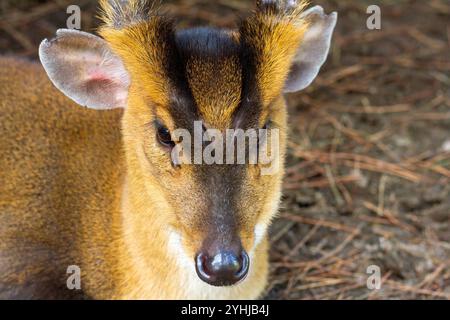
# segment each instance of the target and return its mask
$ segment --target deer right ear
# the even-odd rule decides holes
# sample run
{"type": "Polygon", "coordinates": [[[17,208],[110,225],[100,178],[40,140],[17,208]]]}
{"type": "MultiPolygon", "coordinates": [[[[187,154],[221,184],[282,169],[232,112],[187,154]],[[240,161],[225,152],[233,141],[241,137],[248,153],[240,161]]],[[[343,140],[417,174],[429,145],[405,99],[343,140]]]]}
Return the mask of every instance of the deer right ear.
{"type": "Polygon", "coordinates": [[[41,62],[50,79],[57,88],[78,104],[94,109],[111,109],[126,106],[130,79],[128,74],[120,58],[112,52],[105,40],[94,35],[76,30],[58,29],[55,39],[42,41],[39,48],[39,54],[41,62]]]}
{"type": "Polygon", "coordinates": [[[285,85],[284,92],[294,92],[302,90],[311,84],[318,74],[321,67],[327,59],[332,36],[337,20],[337,13],[334,12],[329,15],[325,14],[323,8],[319,6],[315,6],[304,12],[299,18],[308,21],[308,26],[297,52],[293,62],[285,85]]]}

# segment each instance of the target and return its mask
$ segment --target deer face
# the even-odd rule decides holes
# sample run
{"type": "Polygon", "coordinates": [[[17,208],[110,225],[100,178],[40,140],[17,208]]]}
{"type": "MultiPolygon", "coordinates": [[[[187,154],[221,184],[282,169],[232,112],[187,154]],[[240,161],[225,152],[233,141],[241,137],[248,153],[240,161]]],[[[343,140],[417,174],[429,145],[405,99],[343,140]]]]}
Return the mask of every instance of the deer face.
{"type": "MultiPolygon", "coordinates": [[[[232,285],[245,278],[255,251],[277,209],[281,191],[286,134],[286,109],[282,95],[286,92],[298,91],[309,85],[317,74],[327,55],[332,31],[336,21],[335,13],[327,17],[319,6],[303,12],[303,5],[292,1],[259,1],[257,13],[242,22],[238,31],[229,31],[206,28],[177,31],[170,20],[155,13],[145,1],[102,1],[104,25],[100,32],[104,39],[80,31],[59,30],[55,39],[41,43],[40,52],[41,60],[50,78],[59,89],[79,104],[98,109],[124,108],[123,137],[127,158],[128,183],[131,187],[142,186],[143,194],[137,199],[142,207],[150,202],[170,232],[170,237],[195,266],[198,275],[203,281],[216,286],[232,285]],[[270,161],[262,161],[262,149],[270,161]],[[243,144],[236,142],[243,133],[243,144]]],[[[136,215],[135,220],[141,225],[152,224],[145,216],[136,215]]]]}

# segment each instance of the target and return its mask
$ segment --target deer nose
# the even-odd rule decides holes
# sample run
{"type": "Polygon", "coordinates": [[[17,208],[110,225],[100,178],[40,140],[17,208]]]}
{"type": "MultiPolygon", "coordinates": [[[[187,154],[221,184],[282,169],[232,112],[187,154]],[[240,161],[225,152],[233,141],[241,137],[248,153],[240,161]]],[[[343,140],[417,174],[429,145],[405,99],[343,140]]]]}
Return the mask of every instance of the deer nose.
{"type": "Polygon", "coordinates": [[[199,253],[196,258],[196,270],[200,279],[209,284],[215,286],[229,286],[235,284],[245,278],[249,269],[249,258],[247,254],[243,249],[237,254],[231,251],[220,251],[213,256],[210,256],[204,252],[199,253]]]}

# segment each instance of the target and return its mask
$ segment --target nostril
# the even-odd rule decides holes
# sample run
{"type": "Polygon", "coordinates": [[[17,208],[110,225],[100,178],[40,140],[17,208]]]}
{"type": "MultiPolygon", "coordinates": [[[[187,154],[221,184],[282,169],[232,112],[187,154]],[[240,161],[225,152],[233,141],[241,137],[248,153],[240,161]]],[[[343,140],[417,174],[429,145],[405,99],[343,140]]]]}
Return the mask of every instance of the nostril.
{"type": "Polygon", "coordinates": [[[199,277],[205,281],[207,281],[204,279],[207,279],[211,277],[211,274],[208,267],[207,266],[207,255],[206,255],[203,253],[199,253],[196,258],[196,270],[199,277]]]}
{"type": "Polygon", "coordinates": [[[246,276],[248,272],[249,268],[249,258],[246,252],[242,250],[241,254],[240,259],[241,257],[241,268],[238,273],[238,277],[239,276],[242,278],[246,276]]]}
{"type": "Polygon", "coordinates": [[[247,254],[245,251],[241,251],[239,255],[229,251],[222,251],[210,258],[206,253],[199,253],[196,258],[196,270],[199,277],[204,281],[212,285],[219,286],[225,286],[234,284],[243,279],[247,275],[249,267],[249,259],[247,254]]]}

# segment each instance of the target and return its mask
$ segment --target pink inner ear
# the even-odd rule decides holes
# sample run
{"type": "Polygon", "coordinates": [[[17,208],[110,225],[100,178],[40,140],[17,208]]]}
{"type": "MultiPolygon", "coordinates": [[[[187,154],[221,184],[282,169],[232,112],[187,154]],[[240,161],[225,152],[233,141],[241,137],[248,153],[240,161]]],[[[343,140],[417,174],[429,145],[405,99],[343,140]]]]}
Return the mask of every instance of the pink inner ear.
{"type": "Polygon", "coordinates": [[[89,82],[96,81],[100,81],[104,82],[109,81],[107,82],[112,82],[112,79],[105,74],[103,73],[99,70],[95,70],[89,74],[89,82]]]}
{"type": "Polygon", "coordinates": [[[111,76],[106,73],[105,73],[98,69],[96,69],[89,73],[89,76],[87,80],[87,85],[97,89],[97,90],[108,91],[115,96],[118,94],[114,91],[119,91],[120,89],[119,82],[111,76]]]}
{"type": "Polygon", "coordinates": [[[105,100],[111,99],[111,105],[126,106],[127,92],[123,87],[121,82],[119,78],[114,77],[114,75],[104,72],[99,68],[94,68],[96,69],[91,69],[85,82],[86,87],[92,94],[105,100]]]}

